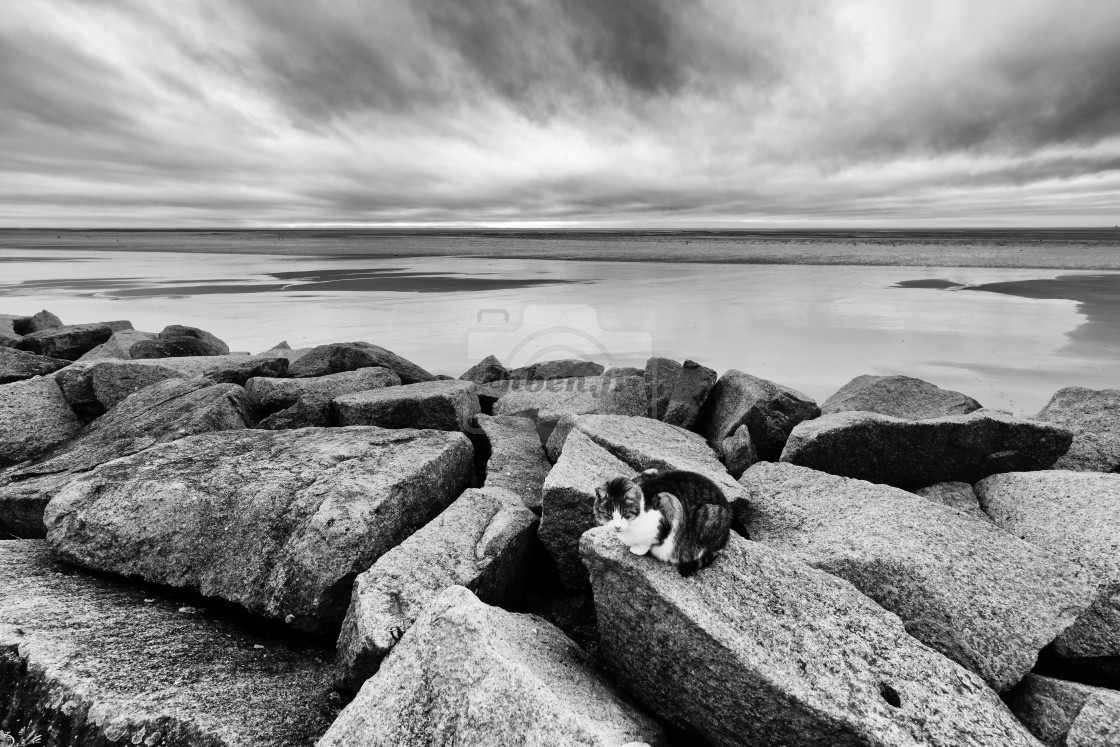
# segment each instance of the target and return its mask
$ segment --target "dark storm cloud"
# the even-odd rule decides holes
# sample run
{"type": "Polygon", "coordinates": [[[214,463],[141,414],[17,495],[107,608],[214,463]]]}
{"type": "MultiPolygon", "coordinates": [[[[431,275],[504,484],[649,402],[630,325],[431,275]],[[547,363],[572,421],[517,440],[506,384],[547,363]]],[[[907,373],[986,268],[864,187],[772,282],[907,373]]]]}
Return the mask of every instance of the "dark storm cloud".
{"type": "Polygon", "coordinates": [[[1025,217],[1095,214],[1108,221],[1120,187],[1120,4],[1107,0],[902,3],[880,0],[828,4],[803,0],[409,0],[276,2],[195,0],[170,6],[142,1],[31,0],[10,7],[0,38],[0,223],[160,222],[274,223],[728,220],[853,219],[870,216],[899,221],[982,216],[985,209],[1025,217]]]}

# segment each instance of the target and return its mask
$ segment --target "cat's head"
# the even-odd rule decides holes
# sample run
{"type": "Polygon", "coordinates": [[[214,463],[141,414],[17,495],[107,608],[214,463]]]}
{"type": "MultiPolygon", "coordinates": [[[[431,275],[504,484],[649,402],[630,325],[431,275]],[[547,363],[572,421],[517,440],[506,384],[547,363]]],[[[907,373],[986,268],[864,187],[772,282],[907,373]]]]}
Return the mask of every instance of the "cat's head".
{"type": "Polygon", "coordinates": [[[643,495],[640,487],[631,480],[623,477],[619,477],[607,481],[595,490],[594,516],[600,526],[610,526],[617,531],[621,531],[642,512],[643,495]]]}

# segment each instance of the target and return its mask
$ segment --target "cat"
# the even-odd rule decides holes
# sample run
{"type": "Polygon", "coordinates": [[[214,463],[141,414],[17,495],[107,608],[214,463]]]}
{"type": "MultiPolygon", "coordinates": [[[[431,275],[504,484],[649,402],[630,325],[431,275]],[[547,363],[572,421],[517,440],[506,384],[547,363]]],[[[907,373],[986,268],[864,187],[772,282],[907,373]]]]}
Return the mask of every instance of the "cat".
{"type": "Polygon", "coordinates": [[[682,576],[686,577],[710,564],[728,541],[733,515],[729,502],[718,485],[705,476],[687,471],[650,469],[630,479],[621,477],[609,480],[595,491],[594,515],[600,525],[613,527],[619,538],[636,555],[650,554],[657,559],[674,565],[682,576]]]}

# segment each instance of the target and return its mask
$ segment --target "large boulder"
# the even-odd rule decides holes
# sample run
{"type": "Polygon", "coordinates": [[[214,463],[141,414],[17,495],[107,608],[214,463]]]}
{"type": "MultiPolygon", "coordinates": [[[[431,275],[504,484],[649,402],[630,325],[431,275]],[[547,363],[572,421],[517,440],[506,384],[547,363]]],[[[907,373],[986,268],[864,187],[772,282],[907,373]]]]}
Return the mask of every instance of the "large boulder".
{"type": "Polygon", "coordinates": [[[132,389],[126,380],[153,381],[162,378],[172,378],[175,372],[179,378],[205,377],[214,383],[230,383],[244,386],[250,378],[283,377],[287,375],[289,359],[284,353],[291,354],[295,351],[270,351],[257,355],[195,356],[129,360],[111,359],[89,359],[77,362],[54,375],[70,400],[80,407],[92,405],[104,409],[105,405],[97,400],[94,384],[95,372],[101,371],[100,377],[105,388],[132,389]],[[120,376],[123,380],[118,387],[111,387],[110,375],[120,376]],[[144,371],[143,366],[162,373],[156,374],[144,371]],[[116,367],[107,367],[111,362],[116,367]]]}
{"type": "Polygon", "coordinates": [[[228,355],[230,351],[227,344],[209,332],[193,327],[181,325],[171,325],[164,328],[155,339],[136,341],[129,349],[130,356],[135,359],[144,359],[178,357],[228,355]]]}
{"type": "Polygon", "coordinates": [[[304,397],[320,398],[328,401],[345,394],[399,385],[400,378],[388,368],[370,367],[312,378],[291,378],[255,377],[248,380],[244,386],[248,396],[259,414],[270,414],[291,407],[304,397]]]}
{"type": "Polygon", "coordinates": [[[86,420],[98,417],[133,393],[160,381],[190,378],[177,368],[127,360],[106,359],[74,364],[54,377],[70,406],[86,420]]]}
{"type": "Polygon", "coordinates": [[[1053,469],[1110,472],[1120,472],[1120,389],[1095,390],[1078,387],[1070,387],[1059,390],[1038,414],[1039,419],[1062,426],[1073,432],[1073,441],[1068,451],[1054,463],[1053,469]]]}
{"type": "Polygon", "coordinates": [[[64,325],[60,318],[47,310],[44,309],[29,317],[21,321],[18,331],[21,335],[26,335],[46,330],[60,328],[64,325]]]}
{"type": "Polygon", "coordinates": [[[403,384],[411,384],[436,380],[435,376],[412,362],[382,347],[363,342],[335,343],[316,347],[304,354],[290,366],[289,372],[292,377],[302,378],[328,375],[362,368],[377,367],[388,368],[397,374],[403,384]]]}
{"type": "Polygon", "coordinates": [[[159,382],[136,393],[83,430],[77,437],[59,446],[36,460],[0,472],[0,523],[16,529],[22,537],[42,537],[44,533],[42,518],[47,504],[71,479],[111,460],[137,453],[158,444],[201,433],[247,428],[251,418],[249,405],[241,388],[230,384],[215,385],[204,379],[182,380],[176,379],[159,382]]]}
{"type": "Polygon", "coordinates": [[[936,482],[951,481],[973,482],[997,472],[1047,469],[1069,446],[1072,436],[1069,431],[1059,426],[1021,418],[997,411],[981,410],[969,414],[917,421],[900,419],[868,412],[848,412],[829,415],[802,424],[794,428],[780,460],[834,474],[916,490],[936,482]]]}
{"type": "Polygon", "coordinates": [[[159,337],[156,334],[134,330],[122,330],[113,333],[107,341],[83,354],[78,361],[100,360],[114,358],[127,360],[132,358],[131,348],[139,342],[155,340],[159,337]]]}
{"type": "Polygon", "coordinates": [[[682,373],[682,364],[672,359],[661,357],[653,357],[647,360],[643,373],[650,399],[650,406],[646,416],[660,420],[664,418],[674,391],[682,373]]]}
{"type": "Polygon", "coordinates": [[[42,377],[0,385],[0,467],[16,464],[40,455],[75,436],[81,428],[81,421],[67,403],[56,383],[52,379],[42,377]]]}
{"type": "Polygon", "coordinates": [[[866,411],[899,418],[915,420],[967,414],[983,407],[979,402],[959,392],[943,389],[921,379],[898,375],[890,376],[861,375],[847,383],[821,405],[821,411],[823,415],[852,411],[866,411]]]}
{"type": "Polygon", "coordinates": [[[44,541],[0,541],[0,728],[16,733],[20,726],[37,726],[46,746],[101,747],[109,744],[194,747],[304,746],[325,732],[331,721],[329,652],[303,644],[284,643],[275,636],[253,634],[243,623],[224,614],[184,605],[184,600],[98,575],[85,574],[56,560],[44,541]]]}
{"type": "Polygon", "coordinates": [[[518,496],[528,508],[539,514],[541,507],[543,485],[551,467],[540,442],[534,422],[528,418],[509,416],[497,416],[477,415],[477,422],[490,451],[485,470],[485,486],[506,489],[518,496]]]}
{"type": "Polygon", "coordinates": [[[1041,472],[998,474],[979,482],[976,487],[982,508],[996,524],[1008,532],[1046,550],[1080,565],[1090,573],[1098,588],[1094,604],[1055,643],[1056,652],[1068,657],[1120,656],[1120,475],[1053,470],[1041,472]]]}
{"type": "Polygon", "coordinates": [[[456,380],[441,380],[356,392],[333,399],[335,417],[339,425],[374,425],[386,428],[433,428],[441,430],[471,430],[473,419],[480,413],[475,383],[456,380]]]}
{"type": "Polygon", "coordinates": [[[0,314],[0,347],[19,348],[22,339],[22,335],[16,331],[16,326],[25,318],[12,315],[0,314]]]}
{"type": "Polygon", "coordinates": [[[819,417],[819,407],[812,399],[793,389],[732,369],[719,378],[709,394],[695,429],[719,449],[722,442],[733,437],[740,426],[746,426],[760,459],[774,462],[778,459],[792,429],[803,421],[819,417]]]}
{"type": "Polygon", "coordinates": [[[470,368],[457,378],[461,380],[474,382],[479,385],[487,384],[495,381],[506,380],[510,378],[510,373],[495,356],[489,355],[470,368]]]}
{"type": "Polygon", "coordinates": [[[680,727],[692,727],[713,745],[769,744],[791,746],[846,745],[970,747],[1038,746],[983,680],[910,637],[894,614],[887,612],[843,580],[814,569],[773,548],[732,535],[726,548],[711,566],[685,579],[668,564],[632,554],[606,527],[584,534],[579,548],[591,575],[601,640],[601,653],[620,684],[653,712],[680,727]]]}
{"type": "Polygon", "coordinates": [[[510,370],[508,378],[516,380],[543,380],[564,379],[599,376],[604,372],[604,368],[601,364],[580,359],[567,359],[563,360],[546,361],[510,370]]]}
{"type": "Polygon", "coordinates": [[[662,419],[667,423],[689,429],[695,428],[701,412],[718,377],[715,371],[690,360],[685,360],[680,374],[671,393],[668,405],[662,419]]]}
{"type": "Polygon", "coordinates": [[[434,431],[353,427],[278,431],[238,430],[192,436],[109,462],[70,482],[51,500],[44,517],[48,539],[63,558],[82,566],[140,578],[232,601],[261,616],[283,620],[301,630],[334,634],[342,624],[354,577],[450,504],[473,481],[473,449],[465,435],[434,431]]]}
{"type": "Polygon", "coordinates": [[[1015,714],[1039,740],[1049,747],[1114,747],[1120,744],[1120,691],[1101,688],[1031,674],[1009,695],[1008,704],[1015,714]]]}
{"type": "Polygon", "coordinates": [[[751,537],[779,549],[820,570],[842,577],[883,607],[899,616],[909,634],[984,678],[996,691],[1006,691],[1034,667],[1040,651],[1071,625],[1093,602],[1097,590],[1081,567],[1006,533],[990,523],[896,488],[831,475],[783,463],[759,463],[748,470],[740,481],[749,493],[751,537]]]}
{"type": "Polygon", "coordinates": [[[516,495],[498,488],[468,489],[443,512],[396,547],[384,554],[366,571],[358,575],[338,643],[338,683],[352,692],[377,671],[380,663],[427,606],[442,590],[455,585],[467,587],[486,603],[506,607],[517,603],[523,597],[537,520],[516,495]]]}
{"type": "Polygon", "coordinates": [[[557,747],[616,747],[641,744],[663,747],[668,743],[659,725],[641,713],[599,673],[592,659],[553,625],[533,615],[511,613],[482,603],[469,591],[456,585],[435,598],[383,664],[319,742],[319,747],[426,747],[433,745],[508,747],[527,745],[553,745],[557,747]]]}
{"type": "MultiPolygon", "coordinates": [[[[593,377],[558,379],[543,381],[522,381],[500,382],[507,388],[493,404],[493,414],[531,417],[537,422],[539,431],[545,440],[564,415],[599,414],[646,415],[648,410],[648,394],[644,378],[636,376],[625,377],[593,377]]],[[[486,385],[492,387],[498,384],[486,385]]]]}
{"type": "Polygon", "coordinates": [[[579,536],[596,524],[593,514],[595,489],[611,478],[634,475],[634,470],[580,431],[569,433],[561,456],[546,478],[543,488],[541,521],[538,536],[555,565],[562,583],[569,588],[586,588],[588,584],[587,572],[579,559],[578,548],[579,536]]]}
{"type": "Polygon", "coordinates": [[[114,332],[123,329],[131,329],[131,324],[127,321],[72,325],[46,329],[26,335],[21,339],[21,349],[39,355],[67,360],[76,360],[85,353],[108,340],[114,332]]]}
{"type": "Polygon", "coordinates": [[[69,365],[70,361],[31,354],[12,347],[0,346],[0,385],[6,384],[52,373],[69,365]]]}

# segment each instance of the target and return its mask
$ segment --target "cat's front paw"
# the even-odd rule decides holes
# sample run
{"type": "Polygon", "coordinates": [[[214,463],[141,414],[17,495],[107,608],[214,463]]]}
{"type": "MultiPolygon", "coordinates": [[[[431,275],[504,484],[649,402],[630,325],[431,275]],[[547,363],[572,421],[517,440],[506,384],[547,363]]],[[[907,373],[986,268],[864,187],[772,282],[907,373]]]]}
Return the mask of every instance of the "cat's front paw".
{"type": "Polygon", "coordinates": [[[645,555],[650,551],[650,546],[633,545],[629,547],[630,552],[636,555],[645,555]]]}

